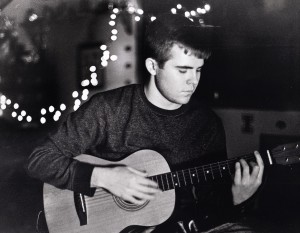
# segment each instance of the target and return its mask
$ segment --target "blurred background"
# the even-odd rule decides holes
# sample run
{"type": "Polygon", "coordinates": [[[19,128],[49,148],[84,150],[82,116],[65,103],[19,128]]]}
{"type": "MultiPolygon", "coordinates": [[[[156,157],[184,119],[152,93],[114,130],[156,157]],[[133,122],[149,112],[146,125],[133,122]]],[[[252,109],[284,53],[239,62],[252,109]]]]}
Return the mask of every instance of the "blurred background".
{"type": "MultiPolygon", "coordinates": [[[[183,15],[197,21],[203,26],[212,28],[216,36],[213,40],[213,55],[206,63],[195,98],[206,100],[222,119],[226,130],[228,157],[234,157],[257,150],[271,149],[275,146],[300,140],[300,3],[296,0],[204,0],[163,0],[20,0],[0,0],[0,188],[0,232],[35,232],[37,215],[42,208],[42,183],[27,176],[24,168],[27,157],[44,136],[61,123],[68,113],[76,110],[95,93],[130,84],[143,82],[146,77],[142,50],[144,26],[161,13],[169,12],[183,15]]],[[[267,223],[270,232],[299,232],[299,170],[296,164],[288,167],[269,172],[270,181],[261,192],[255,218],[267,223]]]]}

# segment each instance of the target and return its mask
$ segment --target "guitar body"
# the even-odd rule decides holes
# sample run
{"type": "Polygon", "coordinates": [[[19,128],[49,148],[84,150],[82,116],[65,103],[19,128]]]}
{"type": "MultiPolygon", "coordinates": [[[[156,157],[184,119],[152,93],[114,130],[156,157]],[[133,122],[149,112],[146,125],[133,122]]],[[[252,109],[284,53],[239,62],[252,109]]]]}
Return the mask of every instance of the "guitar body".
{"type": "MultiPolygon", "coordinates": [[[[74,192],[67,190],[58,189],[51,185],[45,184],[43,197],[44,199],[44,207],[47,224],[50,233],[74,232],[89,233],[99,232],[104,233],[116,233],[121,231],[125,228],[132,225],[147,226],[154,226],[162,223],[170,217],[174,209],[175,201],[175,190],[173,189],[159,193],[155,199],[140,206],[134,205],[114,196],[108,192],[101,188],[97,189],[95,195],[91,197],[84,196],[86,205],[87,219],[87,224],[81,226],[79,220],[74,203],[74,192]]],[[[132,154],[123,160],[116,162],[108,161],[87,155],[81,155],[75,158],[83,162],[97,165],[120,164],[127,165],[139,170],[146,170],[149,176],[170,172],[170,168],[164,158],[157,152],[149,150],[142,150],[132,154]]]]}

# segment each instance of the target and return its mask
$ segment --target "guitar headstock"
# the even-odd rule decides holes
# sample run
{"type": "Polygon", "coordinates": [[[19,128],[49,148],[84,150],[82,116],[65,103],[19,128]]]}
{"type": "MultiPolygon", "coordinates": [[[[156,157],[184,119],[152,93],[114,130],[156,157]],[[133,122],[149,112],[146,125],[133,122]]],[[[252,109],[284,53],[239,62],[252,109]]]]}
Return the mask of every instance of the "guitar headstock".
{"type": "Polygon", "coordinates": [[[295,142],[297,143],[291,143],[278,146],[270,151],[273,158],[276,162],[276,164],[285,165],[289,165],[297,163],[300,163],[300,142],[295,142]]]}

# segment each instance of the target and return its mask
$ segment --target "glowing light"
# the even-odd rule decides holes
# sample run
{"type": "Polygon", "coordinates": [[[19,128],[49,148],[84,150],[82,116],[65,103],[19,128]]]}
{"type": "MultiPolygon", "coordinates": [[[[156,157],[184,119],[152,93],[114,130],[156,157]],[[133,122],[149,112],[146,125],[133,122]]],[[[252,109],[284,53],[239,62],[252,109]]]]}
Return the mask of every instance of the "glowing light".
{"type": "Polygon", "coordinates": [[[204,7],[204,8],[206,11],[210,11],[211,7],[209,4],[205,4],[204,7]]]}
{"type": "Polygon", "coordinates": [[[196,9],[199,14],[205,14],[206,12],[206,10],[202,8],[198,8],[196,9]]]}
{"type": "Polygon", "coordinates": [[[1,103],[4,102],[5,102],[6,98],[6,96],[5,95],[1,95],[0,99],[1,103]]]}
{"type": "Polygon", "coordinates": [[[72,97],[75,98],[77,98],[79,94],[77,93],[79,92],[75,91],[72,93],[72,97]]]}
{"type": "Polygon", "coordinates": [[[84,101],[88,99],[88,96],[86,95],[82,95],[81,99],[84,101]]]}
{"type": "Polygon", "coordinates": [[[135,21],[140,21],[140,17],[139,16],[135,16],[135,21]]]}
{"type": "Polygon", "coordinates": [[[82,92],[83,95],[88,95],[89,94],[89,90],[88,89],[84,89],[82,92]]]}
{"type": "Polygon", "coordinates": [[[7,99],[6,102],[7,105],[10,105],[11,104],[11,100],[9,99],[7,99]]]}
{"type": "Polygon", "coordinates": [[[106,61],[102,61],[101,64],[104,68],[105,67],[108,65],[108,62],[106,61]]]}
{"type": "Polygon", "coordinates": [[[26,111],[24,110],[23,111],[22,109],[21,114],[23,117],[26,115],[26,111]]]}
{"type": "Polygon", "coordinates": [[[109,57],[110,51],[106,50],[108,51],[104,51],[103,54],[104,56],[108,55],[109,57]]]}
{"type": "Polygon", "coordinates": [[[57,110],[55,113],[55,115],[60,116],[61,116],[61,112],[57,110]]]}
{"type": "Polygon", "coordinates": [[[111,55],[110,59],[113,61],[116,61],[118,59],[117,55],[111,55]]]}
{"type": "Polygon", "coordinates": [[[171,9],[172,14],[176,14],[177,10],[174,8],[171,9]]]}
{"type": "Polygon", "coordinates": [[[196,12],[193,10],[189,13],[193,16],[196,16],[196,12]]]}
{"type": "Polygon", "coordinates": [[[97,73],[92,73],[91,76],[92,80],[94,78],[97,78],[97,73]]]}
{"type": "Polygon", "coordinates": [[[11,112],[13,113],[11,114],[13,118],[17,117],[17,113],[14,111],[15,112],[11,112]]]}
{"type": "Polygon", "coordinates": [[[119,9],[118,8],[114,8],[113,11],[113,13],[117,14],[118,12],[119,14],[119,9]]]}
{"type": "Polygon", "coordinates": [[[92,81],[91,79],[91,83],[93,86],[97,86],[98,84],[98,80],[97,79],[93,79],[92,81]]]}
{"type": "Polygon", "coordinates": [[[26,120],[28,121],[26,122],[31,122],[32,121],[32,117],[31,116],[27,116],[26,120]]]}
{"type": "Polygon", "coordinates": [[[185,17],[189,17],[190,16],[190,12],[186,11],[185,13],[185,17]]]}
{"type": "Polygon", "coordinates": [[[76,99],[74,103],[76,105],[80,106],[81,102],[79,99],[76,99]]]}
{"type": "Polygon", "coordinates": [[[44,108],[41,109],[41,114],[44,115],[46,114],[46,109],[44,108]]]}
{"type": "Polygon", "coordinates": [[[60,107],[61,112],[62,111],[66,110],[66,105],[65,104],[61,104],[60,107]]]}
{"type": "Polygon", "coordinates": [[[37,14],[33,14],[29,17],[29,21],[33,22],[34,21],[38,18],[37,14]]]}
{"type": "Polygon", "coordinates": [[[111,26],[115,26],[115,21],[111,20],[110,22],[109,20],[109,25],[111,26]]]}
{"type": "Polygon", "coordinates": [[[49,112],[51,112],[51,113],[55,111],[53,110],[55,110],[53,106],[50,106],[49,108],[49,112]]]}
{"type": "MultiPolygon", "coordinates": [[[[83,80],[81,83],[81,87],[82,85],[84,87],[89,85],[90,84],[89,80],[85,79],[87,80],[83,80]]],[[[73,96],[75,98],[79,97],[78,96],[78,91],[77,94],[75,97],[73,96]]]]}
{"type": "Polygon", "coordinates": [[[100,49],[104,51],[105,49],[106,51],[107,47],[106,45],[102,45],[101,44],[100,49]]]}
{"type": "Polygon", "coordinates": [[[144,11],[142,9],[138,9],[137,12],[139,15],[143,15],[144,13],[144,11]]]}
{"type": "Polygon", "coordinates": [[[116,35],[112,35],[111,38],[111,40],[115,41],[116,39],[117,41],[117,36],[116,35]]]}
{"type": "Polygon", "coordinates": [[[58,121],[59,120],[59,116],[58,115],[54,115],[53,118],[54,121],[58,121]]]}
{"type": "Polygon", "coordinates": [[[79,107],[80,106],[76,105],[73,107],[74,111],[77,111],[79,107]]]}
{"type": "Polygon", "coordinates": [[[115,14],[111,14],[110,18],[114,20],[115,18],[116,20],[116,15],[115,14]]]}
{"type": "Polygon", "coordinates": [[[181,4],[177,4],[177,9],[182,9],[182,5],[181,4]]]}
{"type": "Polygon", "coordinates": [[[132,6],[131,6],[128,8],[128,12],[131,14],[135,12],[135,8],[132,6]]]}
{"type": "Polygon", "coordinates": [[[157,17],[153,16],[149,19],[152,21],[154,21],[156,18],[157,17]]]}
{"type": "Polygon", "coordinates": [[[19,120],[17,121],[22,121],[23,120],[23,116],[19,115],[17,119],[19,120]]]}
{"type": "Polygon", "coordinates": [[[6,105],[5,104],[1,104],[1,109],[4,110],[6,109],[6,105]]]}
{"type": "Polygon", "coordinates": [[[40,120],[41,124],[45,124],[46,123],[46,119],[43,117],[42,116],[40,120]]]}
{"type": "Polygon", "coordinates": [[[110,32],[113,34],[117,34],[118,33],[117,29],[114,29],[110,32]]]}
{"type": "Polygon", "coordinates": [[[89,70],[92,72],[95,72],[96,70],[96,66],[91,66],[89,70]]]}
{"type": "Polygon", "coordinates": [[[18,109],[19,108],[19,104],[17,103],[14,104],[14,109],[18,109]]]}

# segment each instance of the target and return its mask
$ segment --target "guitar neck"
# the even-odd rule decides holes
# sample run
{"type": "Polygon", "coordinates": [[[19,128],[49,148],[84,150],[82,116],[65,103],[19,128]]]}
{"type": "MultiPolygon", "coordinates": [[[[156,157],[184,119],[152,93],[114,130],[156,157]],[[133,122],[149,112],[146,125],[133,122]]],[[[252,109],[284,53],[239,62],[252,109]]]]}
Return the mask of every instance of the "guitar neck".
{"type": "MultiPolygon", "coordinates": [[[[235,163],[242,158],[247,161],[255,161],[255,157],[253,153],[243,156],[223,161],[209,164],[195,167],[161,174],[149,177],[149,178],[158,183],[159,188],[163,191],[174,189],[191,185],[201,183],[205,183],[214,181],[222,179],[229,176],[233,175],[235,171],[235,163]]],[[[265,165],[272,165],[271,155],[270,157],[269,151],[267,151],[267,157],[264,159],[265,165]]]]}

